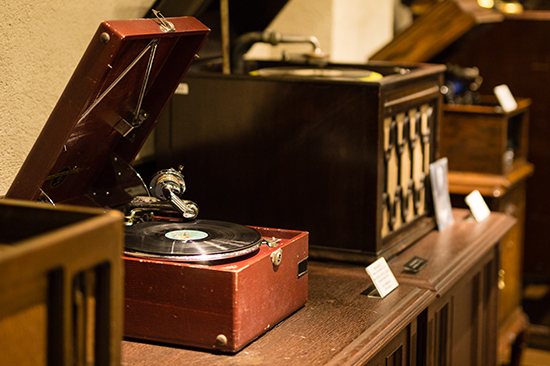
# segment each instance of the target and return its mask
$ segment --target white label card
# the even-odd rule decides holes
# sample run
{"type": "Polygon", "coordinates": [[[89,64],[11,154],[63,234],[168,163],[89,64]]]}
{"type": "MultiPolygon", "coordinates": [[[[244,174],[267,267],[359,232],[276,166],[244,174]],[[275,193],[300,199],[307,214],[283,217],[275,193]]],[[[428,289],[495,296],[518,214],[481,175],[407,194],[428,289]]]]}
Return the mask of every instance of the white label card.
{"type": "Polygon", "coordinates": [[[396,279],[388,265],[385,258],[381,257],[369,266],[365,268],[367,273],[370,277],[374,284],[381,298],[383,298],[392,291],[399,285],[396,279]]]}
{"type": "Polygon", "coordinates": [[[517,109],[517,103],[511,92],[509,88],[505,83],[494,88],[494,93],[498,100],[500,105],[505,112],[509,112],[517,109]]]}
{"type": "Polygon", "coordinates": [[[184,95],[188,95],[189,93],[189,87],[187,83],[180,83],[177,88],[175,92],[175,94],[184,95]]]}
{"type": "Polygon", "coordinates": [[[478,222],[485,220],[490,214],[490,210],[482,196],[478,190],[475,190],[465,197],[465,202],[469,207],[475,220],[478,222]]]}

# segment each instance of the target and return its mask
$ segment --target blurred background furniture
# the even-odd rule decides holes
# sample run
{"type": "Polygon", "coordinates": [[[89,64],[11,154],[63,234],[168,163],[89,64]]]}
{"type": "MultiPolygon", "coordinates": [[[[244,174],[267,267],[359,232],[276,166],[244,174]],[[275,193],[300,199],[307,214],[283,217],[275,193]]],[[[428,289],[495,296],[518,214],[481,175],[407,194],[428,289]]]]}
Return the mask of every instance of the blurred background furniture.
{"type": "MultiPolygon", "coordinates": [[[[536,168],[535,173],[528,179],[532,172],[527,164],[518,171],[505,172],[503,182],[506,189],[499,188],[499,198],[487,191],[486,198],[495,210],[507,210],[514,206],[514,215],[525,215],[524,229],[514,235],[518,239],[522,236],[523,246],[523,256],[516,252],[518,258],[523,257],[523,261],[513,268],[522,268],[523,288],[527,294],[536,293],[535,298],[521,296],[519,300],[531,321],[529,344],[550,348],[550,294],[548,290],[550,282],[550,267],[546,265],[550,250],[547,244],[547,229],[550,225],[550,197],[546,192],[546,185],[550,178],[549,152],[547,138],[550,134],[548,121],[550,92],[550,45],[547,40],[550,29],[550,12],[543,10],[526,10],[516,15],[487,9],[472,11],[473,1],[448,1],[440,2],[418,17],[409,30],[406,30],[373,56],[372,59],[382,60],[426,62],[460,65],[466,67],[477,67],[483,78],[479,93],[483,95],[492,95],[494,86],[506,84],[515,96],[529,98],[532,102],[529,108],[529,128],[526,137],[529,143],[526,160],[536,168]],[[427,22],[444,8],[453,8],[476,20],[468,23],[472,25],[461,32],[446,27],[445,23],[427,22]],[[445,46],[421,53],[415,53],[405,47],[414,33],[416,44],[439,43],[437,39],[442,39],[445,46]],[[483,21],[476,16],[480,11],[491,13],[495,18],[490,21],[483,21]],[[520,202],[525,194],[525,210],[520,202]],[[439,30],[434,29],[434,24],[439,24],[439,30]],[[536,291],[530,291],[532,286],[536,286],[536,291]],[[516,202],[511,207],[509,200],[516,202]],[[448,33],[453,40],[447,40],[448,33]]],[[[515,270],[504,268],[507,291],[511,284],[510,280],[515,270]]],[[[482,184],[479,175],[475,183],[468,189],[482,184]]],[[[505,291],[501,308],[507,308],[505,291]]],[[[450,179],[455,179],[456,175],[450,174],[450,179]]],[[[519,216],[519,231],[522,220],[519,216]]],[[[446,105],[446,113],[451,107],[446,105]]]]}

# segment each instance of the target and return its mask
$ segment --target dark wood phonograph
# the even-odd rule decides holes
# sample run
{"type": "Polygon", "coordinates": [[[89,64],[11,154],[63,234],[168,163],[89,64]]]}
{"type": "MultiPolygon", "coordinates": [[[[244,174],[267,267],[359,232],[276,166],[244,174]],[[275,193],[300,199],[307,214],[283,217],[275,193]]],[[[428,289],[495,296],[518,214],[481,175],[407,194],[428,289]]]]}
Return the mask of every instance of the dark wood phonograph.
{"type": "Polygon", "coordinates": [[[284,63],[253,62],[248,64],[252,73],[223,75],[215,63],[198,65],[183,78],[185,93],[174,95],[166,112],[158,121],[156,139],[159,164],[164,165],[185,157],[190,159],[185,168],[191,185],[205,187],[205,192],[197,192],[202,211],[210,217],[225,220],[235,215],[238,221],[253,222],[260,226],[301,227],[310,232],[310,255],[316,258],[361,263],[368,263],[381,256],[391,258],[434,228],[429,187],[428,166],[438,155],[438,126],[441,114],[441,86],[444,66],[434,65],[400,65],[375,62],[364,65],[327,65],[323,68],[284,63]]]}
{"type": "Polygon", "coordinates": [[[77,68],[7,194],[7,198],[43,201],[52,204],[68,204],[119,209],[126,214],[125,267],[125,336],[229,352],[237,351],[301,307],[307,299],[308,232],[252,227],[227,222],[197,218],[199,205],[182,197],[187,187],[180,170],[162,169],[146,184],[130,165],[210,32],[208,28],[193,17],[165,18],[156,11],[155,18],[102,22],[77,68]]]}

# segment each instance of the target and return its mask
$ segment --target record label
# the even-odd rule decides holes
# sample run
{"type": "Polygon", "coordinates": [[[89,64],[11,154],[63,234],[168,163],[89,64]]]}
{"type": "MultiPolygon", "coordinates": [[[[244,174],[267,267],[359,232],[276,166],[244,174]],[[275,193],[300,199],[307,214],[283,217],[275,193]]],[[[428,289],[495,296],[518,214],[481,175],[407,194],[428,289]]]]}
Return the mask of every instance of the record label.
{"type": "Polygon", "coordinates": [[[204,239],[208,237],[208,235],[206,232],[194,230],[175,230],[173,231],[167,232],[165,235],[168,239],[184,241],[185,242],[204,239]]]}

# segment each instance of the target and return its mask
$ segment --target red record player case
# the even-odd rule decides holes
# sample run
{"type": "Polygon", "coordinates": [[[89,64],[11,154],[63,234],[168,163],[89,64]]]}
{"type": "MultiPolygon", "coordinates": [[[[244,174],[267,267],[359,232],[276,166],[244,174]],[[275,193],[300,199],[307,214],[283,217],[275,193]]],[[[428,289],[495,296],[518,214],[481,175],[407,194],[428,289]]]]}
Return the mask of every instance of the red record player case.
{"type": "MultiPolygon", "coordinates": [[[[130,201],[133,195],[143,190],[143,184],[129,165],[140,149],[210,31],[207,27],[192,17],[160,18],[108,21],[101,24],[40,135],[7,193],[6,198],[46,201],[50,202],[115,208],[130,201]]],[[[135,337],[234,352],[303,305],[307,298],[307,262],[308,233],[269,229],[260,229],[261,234],[272,236],[281,243],[275,248],[261,247],[255,254],[239,262],[210,266],[126,257],[126,298],[125,335],[135,337]],[[281,264],[274,265],[270,256],[279,250],[283,252],[281,264]],[[180,328],[182,319],[186,320],[195,327],[180,328]],[[214,339],[200,329],[210,329],[216,333],[214,339]],[[207,306],[224,304],[214,311],[207,306]],[[154,313],[150,312],[153,301],[156,305],[154,313]],[[177,308],[178,321],[173,307],[177,308]],[[154,297],[149,290],[154,287],[154,297]]]]}
{"type": "Polygon", "coordinates": [[[238,351],[305,304],[308,294],[307,260],[308,256],[308,232],[257,228],[263,237],[278,239],[278,246],[273,248],[264,245],[252,256],[236,261],[216,263],[209,265],[172,262],[126,257],[125,318],[125,336],[230,352],[238,351]],[[276,264],[278,253],[280,262],[276,264]]]}

